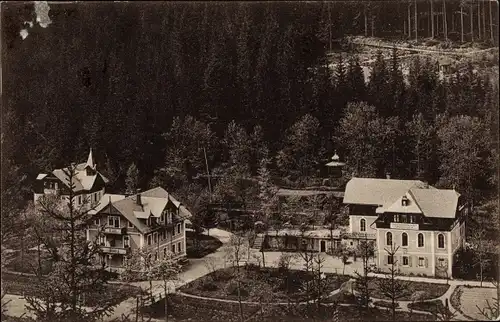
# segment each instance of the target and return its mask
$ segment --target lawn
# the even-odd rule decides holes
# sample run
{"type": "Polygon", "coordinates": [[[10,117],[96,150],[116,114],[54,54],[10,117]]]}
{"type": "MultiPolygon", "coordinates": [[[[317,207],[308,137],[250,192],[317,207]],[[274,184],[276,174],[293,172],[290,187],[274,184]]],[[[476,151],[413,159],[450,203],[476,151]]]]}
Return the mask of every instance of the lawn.
{"type": "MultiPolygon", "coordinates": [[[[88,294],[85,298],[85,306],[93,306],[97,303],[105,301],[113,304],[117,304],[128,298],[142,293],[140,288],[132,286],[120,284],[107,284],[105,292],[96,292],[92,294],[88,294]]],[[[28,296],[37,296],[37,287],[40,282],[35,276],[17,275],[6,273],[2,273],[2,286],[6,293],[10,294],[28,296]]]]}
{"type": "Polygon", "coordinates": [[[430,301],[422,302],[417,302],[408,304],[408,307],[412,309],[417,310],[429,312],[433,313],[442,312],[447,309],[446,308],[443,304],[441,300],[434,300],[430,301]]]}
{"type": "MultiPolygon", "coordinates": [[[[225,321],[227,322],[240,321],[239,312],[239,306],[235,304],[228,305],[224,303],[196,299],[184,297],[178,294],[169,296],[169,302],[168,309],[170,322],[185,321],[198,322],[225,321]]],[[[255,305],[250,305],[243,303],[243,313],[245,321],[262,322],[262,321],[271,322],[277,321],[281,322],[290,321],[296,322],[309,321],[332,321],[334,306],[322,306],[319,310],[316,305],[312,304],[308,306],[265,306],[262,313],[260,307],[255,305]]],[[[337,311],[341,321],[391,321],[392,317],[388,311],[384,309],[372,309],[368,312],[361,312],[358,307],[352,306],[348,307],[340,306],[337,311]]],[[[396,317],[398,321],[433,321],[432,316],[413,313],[411,316],[406,312],[397,312],[396,317]]],[[[157,319],[164,319],[164,302],[160,301],[149,308],[146,314],[157,319]]]]}
{"type": "Polygon", "coordinates": [[[217,238],[203,234],[198,237],[199,246],[197,249],[195,246],[195,235],[193,231],[187,229],[186,234],[186,241],[187,245],[186,252],[188,258],[200,258],[205,256],[216,251],[216,250],[222,246],[222,242],[220,242],[217,238]]]}
{"type": "MultiPolygon", "coordinates": [[[[38,259],[38,252],[36,251],[30,250],[25,252],[22,257],[20,251],[16,251],[14,256],[12,260],[8,262],[5,268],[8,270],[24,273],[35,273],[39,266],[38,259]]],[[[48,274],[51,270],[52,266],[52,262],[48,258],[48,253],[43,251],[41,253],[40,259],[42,271],[43,274],[48,274]]]]}
{"type": "MultiPolygon", "coordinates": [[[[275,268],[259,268],[255,266],[240,267],[240,292],[242,300],[251,301],[258,301],[259,296],[265,293],[265,298],[270,301],[287,302],[290,297],[290,301],[303,301],[307,298],[306,293],[307,281],[312,281],[312,273],[308,274],[304,271],[289,270],[288,272],[279,270],[275,268]]],[[[234,300],[238,300],[238,287],[235,277],[237,273],[236,268],[226,268],[215,271],[181,287],[180,290],[185,293],[207,297],[214,298],[234,300]]],[[[326,274],[324,286],[322,293],[325,295],[340,287],[350,277],[331,274],[326,274]]]]}
{"type": "MultiPolygon", "coordinates": [[[[404,301],[408,301],[412,300],[412,295],[417,292],[422,292],[422,296],[419,300],[428,300],[437,298],[445,294],[450,285],[433,283],[418,282],[408,281],[403,281],[408,284],[408,289],[405,295],[397,300],[404,301]]],[[[381,293],[379,288],[380,282],[387,279],[375,278],[371,278],[369,284],[370,296],[378,299],[389,300],[389,298],[381,293]]],[[[358,285],[355,285],[355,289],[359,291],[358,285]]]]}

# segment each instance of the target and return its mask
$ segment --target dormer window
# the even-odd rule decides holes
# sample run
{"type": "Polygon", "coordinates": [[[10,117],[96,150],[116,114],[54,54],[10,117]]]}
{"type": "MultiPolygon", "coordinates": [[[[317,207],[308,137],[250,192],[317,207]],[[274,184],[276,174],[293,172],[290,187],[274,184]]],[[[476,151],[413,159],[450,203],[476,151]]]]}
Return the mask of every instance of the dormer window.
{"type": "Polygon", "coordinates": [[[404,207],[408,206],[409,202],[408,198],[405,196],[403,196],[402,201],[402,203],[401,201],[403,207],[404,207]]]}

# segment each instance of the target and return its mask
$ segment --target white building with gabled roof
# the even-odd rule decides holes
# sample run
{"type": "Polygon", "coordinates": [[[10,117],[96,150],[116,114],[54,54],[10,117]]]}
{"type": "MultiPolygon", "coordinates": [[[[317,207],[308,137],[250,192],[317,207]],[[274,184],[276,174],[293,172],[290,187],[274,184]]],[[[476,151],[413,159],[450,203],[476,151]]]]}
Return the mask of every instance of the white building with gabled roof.
{"type": "Polygon", "coordinates": [[[105,193],[105,189],[106,185],[109,181],[106,177],[99,172],[93,158],[92,150],[91,148],[86,162],[74,165],[59,169],[55,169],[47,173],[41,173],[37,175],[34,191],[34,199],[35,203],[42,195],[52,194],[59,195],[61,199],[68,198],[71,189],[74,197],[73,199],[77,206],[81,205],[85,203],[90,206],[97,204],[105,193]],[[74,170],[73,176],[70,184],[69,171],[71,166],[74,170]]]}
{"type": "Polygon", "coordinates": [[[349,232],[347,236],[353,247],[361,240],[367,239],[374,243],[377,257],[377,265],[382,271],[388,270],[391,264],[395,263],[402,273],[420,275],[443,277],[452,277],[452,271],[454,254],[465,245],[465,219],[469,212],[469,207],[456,191],[452,189],[438,189],[418,180],[404,180],[361,178],[353,178],[347,183],[343,202],[349,206],[349,232]],[[395,256],[390,256],[386,250],[391,248],[391,244],[398,249],[395,256]]]}

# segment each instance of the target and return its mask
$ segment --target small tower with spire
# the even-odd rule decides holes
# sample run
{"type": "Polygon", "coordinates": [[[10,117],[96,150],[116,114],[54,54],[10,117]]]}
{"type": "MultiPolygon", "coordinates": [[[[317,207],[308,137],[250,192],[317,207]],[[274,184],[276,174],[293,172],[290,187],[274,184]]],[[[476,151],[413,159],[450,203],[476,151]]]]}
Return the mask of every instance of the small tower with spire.
{"type": "Polygon", "coordinates": [[[87,161],[85,165],[86,175],[88,176],[92,176],[96,174],[96,165],[94,162],[92,151],[92,148],[90,148],[90,150],[87,161]]]}

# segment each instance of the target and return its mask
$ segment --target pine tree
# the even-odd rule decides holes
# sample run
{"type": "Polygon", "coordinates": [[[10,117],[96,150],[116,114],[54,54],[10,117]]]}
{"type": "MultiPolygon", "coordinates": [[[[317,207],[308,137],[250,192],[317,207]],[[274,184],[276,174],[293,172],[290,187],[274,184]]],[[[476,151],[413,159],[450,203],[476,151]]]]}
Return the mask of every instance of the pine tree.
{"type": "Polygon", "coordinates": [[[396,254],[400,246],[396,246],[391,243],[390,248],[385,249],[387,255],[382,256],[386,256],[390,259],[389,268],[389,272],[385,278],[380,279],[378,284],[380,292],[386,297],[390,299],[391,303],[390,310],[392,313],[392,321],[398,321],[396,317],[396,310],[399,305],[398,300],[403,297],[409,295],[409,286],[408,282],[396,278],[398,273],[396,254]]]}
{"type": "Polygon", "coordinates": [[[373,64],[371,71],[368,85],[369,101],[372,104],[376,107],[378,112],[382,115],[387,115],[387,112],[389,109],[387,105],[388,100],[388,96],[392,94],[388,91],[389,77],[389,73],[382,52],[379,51],[376,56],[375,62],[373,64]]]}
{"type": "Polygon", "coordinates": [[[126,194],[131,195],[129,194],[134,194],[137,190],[139,186],[139,172],[134,162],[129,167],[127,171],[126,180],[125,178],[126,190],[126,194]]]}
{"type": "Polygon", "coordinates": [[[360,65],[359,61],[359,57],[356,55],[351,55],[348,64],[347,77],[351,95],[349,101],[364,101],[366,97],[366,86],[364,74],[363,70],[360,65]]]}
{"type": "Polygon", "coordinates": [[[83,298],[97,292],[104,292],[109,276],[105,270],[104,264],[99,264],[101,254],[97,240],[87,241],[85,231],[87,223],[91,220],[92,215],[88,212],[97,206],[86,199],[81,206],[75,206],[74,183],[76,167],[70,166],[64,170],[70,184],[67,190],[69,194],[63,201],[57,196],[44,196],[37,200],[37,206],[43,218],[50,218],[50,221],[45,221],[49,226],[42,229],[52,232],[40,236],[45,247],[50,253],[50,258],[53,262],[53,269],[50,274],[43,278],[43,282],[36,286],[38,292],[42,296],[34,297],[27,297],[27,309],[43,321],[97,321],[111,311],[112,306],[107,300],[102,300],[89,310],[84,308],[83,298]]]}

